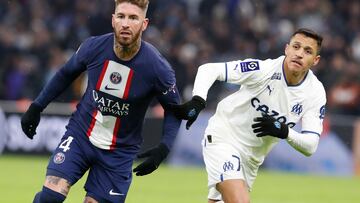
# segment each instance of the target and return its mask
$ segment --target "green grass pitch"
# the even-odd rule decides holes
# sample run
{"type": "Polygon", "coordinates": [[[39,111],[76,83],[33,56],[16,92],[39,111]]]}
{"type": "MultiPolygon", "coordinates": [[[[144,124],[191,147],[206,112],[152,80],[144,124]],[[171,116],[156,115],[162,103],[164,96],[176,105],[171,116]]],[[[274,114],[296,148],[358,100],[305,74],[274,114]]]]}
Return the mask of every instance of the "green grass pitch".
{"type": "MultiPolygon", "coordinates": [[[[285,173],[260,170],[254,185],[251,194],[252,203],[360,203],[360,178],[348,177],[313,176],[307,175],[285,173]]],[[[204,168],[178,168],[163,166],[152,174],[144,177],[134,177],[127,199],[126,203],[196,203],[207,202],[206,173],[204,168]]],[[[9,203],[18,203],[31,202],[35,193],[41,189],[45,176],[44,176],[47,163],[48,157],[0,155],[0,202],[9,203]]],[[[85,194],[83,187],[86,178],[83,178],[72,188],[66,201],[68,203],[82,202],[85,194]]]]}

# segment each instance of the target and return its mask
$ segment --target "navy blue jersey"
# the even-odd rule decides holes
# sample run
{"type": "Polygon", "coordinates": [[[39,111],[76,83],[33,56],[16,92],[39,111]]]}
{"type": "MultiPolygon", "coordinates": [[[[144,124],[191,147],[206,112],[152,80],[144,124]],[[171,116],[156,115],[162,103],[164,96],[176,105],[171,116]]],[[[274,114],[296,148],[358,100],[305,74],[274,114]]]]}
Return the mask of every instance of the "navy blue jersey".
{"type": "Polygon", "coordinates": [[[78,104],[75,112],[73,113],[67,126],[67,132],[73,136],[76,135],[87,136],[92,144],[102,149],[110,150],[118,147],[132,145],[140,145],[142,141],[141,133],[146,111],[152,99],[156,97],[165,109],[163,132],[162,140],[170,149],[178,131],[181,121],[173,116],[173,114],[166,110],[167,104],[179,104],[180,98],[176,86],[175,74],[170,65],[152,45],[144,41],[141,42],[141,47],[138,53],[129,61],[123,61],[118,58],[113,51],[114,39],[113,32],[105,35],[90,38],[84,41],[78,50],[65,65],[61,68],[50,82],[45,87],[35,101],[39,105],[44,108],[79,76],[82,72],[86,71],[88,76],[88,81],[87,88],[81,100],[78,104]]]}

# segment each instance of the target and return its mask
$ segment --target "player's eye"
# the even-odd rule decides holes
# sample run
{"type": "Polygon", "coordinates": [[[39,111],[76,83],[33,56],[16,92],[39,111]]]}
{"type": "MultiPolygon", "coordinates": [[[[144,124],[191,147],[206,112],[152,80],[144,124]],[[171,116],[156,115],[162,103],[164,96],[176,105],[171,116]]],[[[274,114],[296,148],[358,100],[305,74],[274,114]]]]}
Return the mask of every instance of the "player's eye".
{"type": "Polygon", "coordinates": [[[295,44],[293,46],[294,49],[299,49],[301,47],[299,45],[295,44]]]}
{"type": "Polygon", "coordinates": [[[117,18],[122,19],[126,18],[125,17],[125,15],[119,14],[118,13],[117,18]]]}
{"type": "Polygon", "coordinates": [[[138,16],[129,16],[129,19],[133,20],[137,20],[138,18],[138,16]]]}

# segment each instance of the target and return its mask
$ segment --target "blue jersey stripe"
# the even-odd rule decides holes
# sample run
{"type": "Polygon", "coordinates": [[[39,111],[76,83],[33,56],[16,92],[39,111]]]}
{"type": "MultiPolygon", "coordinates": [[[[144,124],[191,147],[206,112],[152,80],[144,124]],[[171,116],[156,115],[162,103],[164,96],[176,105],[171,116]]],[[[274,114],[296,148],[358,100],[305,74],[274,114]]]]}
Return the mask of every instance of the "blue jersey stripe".
{"type": "Polygon", "coordinates": [[[310,131],[302,131],[302,133],[310,133],[315,134],[319,136],[320,136],[320,134],[316,132],[310,131]]]}
{"type": "Polygon", "coordinates": [[[227,69],[227,63],[225,63],[225,82],[227,82],[228,74],[228,69],[227,71],[228,67],[227,69]]]}

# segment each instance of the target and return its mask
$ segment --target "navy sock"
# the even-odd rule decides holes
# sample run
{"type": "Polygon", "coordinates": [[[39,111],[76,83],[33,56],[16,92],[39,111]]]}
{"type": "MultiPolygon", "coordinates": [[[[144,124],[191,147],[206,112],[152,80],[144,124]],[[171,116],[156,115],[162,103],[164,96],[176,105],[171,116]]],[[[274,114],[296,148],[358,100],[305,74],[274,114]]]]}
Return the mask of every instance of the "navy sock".
{"type": "Polygon", "coordinates": [[[40,203],[40,200],[41,192],[38,192],[35,196],[33,202],[34,203],[40,203]]]}
{"type": "Polygon", "coordinates": [[[37,193],[34,198],[33,203],[61,203],[65,200],[66,196],[65,196],[60,193],[54,191],[44,186],[43,187],[42,191],[37,193]]]}

